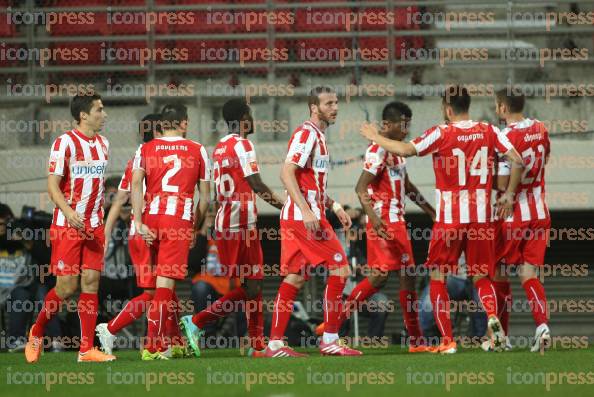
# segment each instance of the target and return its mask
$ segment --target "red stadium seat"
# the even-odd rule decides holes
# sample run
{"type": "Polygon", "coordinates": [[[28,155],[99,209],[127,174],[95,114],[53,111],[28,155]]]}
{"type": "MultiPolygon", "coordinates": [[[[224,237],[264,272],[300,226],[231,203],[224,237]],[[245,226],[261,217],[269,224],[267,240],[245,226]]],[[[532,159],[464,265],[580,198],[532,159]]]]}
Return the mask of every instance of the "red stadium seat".
{"type": "MultiPolygon", "coordinates": [[[[219,21],[215,18],[209,17],[210,11],[191,11],[193,14],[193,19],[194,23],[177,23],[170,26],[171,33],[193,33],[197,34],[212,33],[227,33],[231,31],[232,26],[224,23],[216,23],[219,21]]],[[[188,20],[189,22],[190,13],[183,18],[181,16],[178,21],[188,20]]]]}
{"type": "MultiPolygon", "coordinates": [[[[388,45],[387,42],[387,38],[383,37],[363,37],[359,39],[359,48],[362,50],[367,50],[368,53],[379,55],[379,56],[374,59],[367,59],[371,61],[375,60],[378,61],[386,61],[386,66],[389,55],[386,51],[388,45]],[[382,51],[381,56],[380,51],[382,51]]],[[[407,41],[402,37],[394,37],[394,55],[395,59],[402,59],[403,52],[407,47],[407,41]]],[[[370,67],[365,67],[365,70],[372,72],[385,73],[387,69],[385,66],[372,66],[370,67]]]]}
{"type": "Polygon", "coordinates": [[[310,32],[333,31],[347,31],[347,22],[351,11],[350,8],[323,8],[301,9],[303,8],[296,10],[294,30],[298,32],[310,32]]]}
{"type": "MultiPolygon", "coordinates": [[[[243,64],[256,63],[266,63],[271,59],[275,62],[287,62],[289,59],[289,53],[288,42],[284,40],[276,40],[272,52],[269,51],[267,45],[268,44],[266,39],[250,39],[246,40],[236,40],[232,48],[237,49],[248,49],[252,50],[249,54],[247,58],[243,60],[243,64]]],[[[250,74],[265,74],[268,70],[265,68],[245,68],[246,72],[250,74]]],[[[234,63],[240,62],[235,58],[234,63]]]]}
{"type": "Polygon", "coordinates": [[[62,23],[58,23],[50,26],[50,34],[54,36],[88,36],[105,35],[109,34],[110,26],[107,22],[107,13],[95,13],[91,15],[92,20],[85,19],[79,21],[85,23],[68,23],[65,19],[62,23]]]}
{"type": "Polygon", "coordinates": [[[216,64],[228,62],[229,52],[228,50],[231,46],[231,42],[226,40],[177,40],[175,46],[179,49],[185,51],[187,50],[188,55],[188,59],[179,63],[198,63],[211,64],[213,65],[212,69],[208,69],[189,71],[189,73],[197,75],[211,75],[214,73],[222,71],[217,68],[216,64]]]}
{"type": "Polygon", "coordinates": [[[3,21],[0,25],[0,37],[11,37],[15,35],[16,33],[16,29],[15,25],[11,23],[11,24],[6,23],[7,19],[7,14],[3,13],[0,13],[0,21],[3,21]]]}
{"type": "Polygon", "coordinates": [[[393,26],[398,30],[412,29],[413,27],[412,19],[409,24],[409,12],[404,8],[395,8],[393,17],[390,16],[386,8],[363,8],[358,10],[360,14],[359,21],[361,30],[367,31],[384,30],[388,29],[388,21],[393,18],[393,26]]]}
{"type": "Polygon", "coordinates": [[[145,66],[152,58],[156,63],[177,62],[184,58],[180,58],[180,52],[167,42],[159,41],[155,43],[154,53],[148,53],[149,59],[144,58],[147,54],[145,50],[148,44],[144,41],[131,41],[129,42],[119,42],[113,43],[111,48],[115,49],[117,59],[113,61],[122,64],[145,66]],[[164,54],[167,50],[171,50],[171,52],[164,56],[164,54]]]}
{"type": "Polygon", "coordinates": [[[61,51],[57,53],[57,57],[53,60],[53,64],[62,65],[94,65],[103,64],[103,61],[101,51],[104,48],[101,43],[78,43],[60,43],[52,45],[52,50],[57,49],[61,49],[61,51]]]}

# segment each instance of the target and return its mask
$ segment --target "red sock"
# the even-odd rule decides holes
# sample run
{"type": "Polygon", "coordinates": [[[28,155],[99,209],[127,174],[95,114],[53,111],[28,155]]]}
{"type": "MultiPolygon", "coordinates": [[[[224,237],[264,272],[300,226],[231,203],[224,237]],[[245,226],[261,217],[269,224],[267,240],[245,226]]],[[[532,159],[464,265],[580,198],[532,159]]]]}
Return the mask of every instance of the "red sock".
{"type": "Polygon", "coordinates": [[[430,298],[432,305],[434,318],[437,326],[442,336],[442,343],[450,343],[453,339],[452,329],[450,317],[450,298],[444,281],[432,280],[430,282],[430,298]]]}
{"type": "Polygon", "coordinates": [[[126,327],[139,318],[144,313],[147,311],[149,303],[153,297],[152,293],[144,292],[143,293],[131,299],[117,315],[107,323],[107,328],[111,334],[115,335],[122,329],[126,327]]]}
{"type": "Polygon", "coordinates": [[[152,353],[163,348],[163,337],[165,334],[166,322],[166,318],[168,314],[168,306],[170,303],[173,291],[167,288],[157,288],[154,297],[149,306],[147,314],[148,325],[147,330],[147,339],[145,347],[147,349],[152,353]]]}
{"type": "Polygon", "coordinates": [[[344,304],[344,309],[341,313],[339,321],[340,321],[339,328],[342,323],[345,319],[349,318],[352,310],[356,308],[358,303],[362,302],[379,291],[379,289],[373,287],[370,282],[368,278],[366,278],[358,283],[351,292],[349,296],[346,300],[344,304]]]}
{"type": "Polygon", "coordinates": [[[81,293],[78,302],[78,312],[80,320],[81,330],[80,352],[83,353],[93,348],[94,344],[95,330],[98,307],[98,298],[97,293],[81,293]]]}
{"type": "Polygon", "coordinates": [[[406,329],[410,339],[409,343],[412,345],[417,345],[420,341],[422,334],[420,330],[418,314],[418,300],[416,292],[411,290],[401,290],[399,294],[399,299],[403,314],[406,329]]]}
{"type": "Polygon", "coordinates": [[[261,350],[265,348],[263,332],[263,319],[262,295],[261,293],[254,299],[246,302],[246,308],[245,312],[248,324],[248,334],[250,338],[250,346],[257,350],[261,350]]]}
{"type": "Polygon", "coordinates": [[[247,297],[245,291],[242,287],[237,287],[229,292],[209,306],[209,307],[194,315],[192,320],[195,325],[200,328],[204,328],[205,325],[222,317],[224,317],[228,314],[236,311],[237,307],[230,303],[241,301],[245,301],[246,297],[247,297]]]}
{"type": "Polygon", "coordinates": [[[477,290],[478,295],[482,305],[488,317],[497,316],[498,310],[497,305],[496,292],[491,280],[486,277],[484,277],[475,282],[474,284],[477,290]]]}
{"type": "Polygon", "coordinates": [[[44,300],[43,307],[39,313],[35,323],[35,327],[33,327],[33,335],[37,337],[43,337],[44,331],[46,325],[60,309],[61,300],[56,293],[53,287],[47,294],[44,300]]]}
{"type": "Polygon", "coordinates": [[[344,277],[330,275],[327,280],[327,283],[324,295],[324,311],[325,333],[338,333],[341,324],[340,317],[343,312],[342,295],[346,281],[344,277]]]}
{"type": "Polygon", "coordinates": [[[544,288],[540,281],[536,278],[532,278],[523,283],[523,287],[526,293],[532,312],[533,318],[537,326],[547,322],[548,317],[547,308],[547,302],[544,288]]]}
{"type": "Polygon", "coordinates": [[[166,334],[170,339],[171,344],[180,346],[184,344],[180,329],[179,328],[179,318],[180,306],[179,301],[175,292],[173,292],[172,296],[171,305],[167,308],[169,309],[166,326],[166,334]]]}
{"type": "Polygon", "coordinates": [[[293,309],[293,303],[299,291],[298,288],[286,282],[282,282],[279,288],[275,301],[270,334],[270,340],[282,340],[293,309]]]}
{"type": "Polygon", "coordinates": [[[498,317],[506,335],[508,335],[509,325],[509,316],[511,307],[512,299],[511,290],[509,281],[493,281],[493,285],[495,289],[497,296],[498,317]]]}

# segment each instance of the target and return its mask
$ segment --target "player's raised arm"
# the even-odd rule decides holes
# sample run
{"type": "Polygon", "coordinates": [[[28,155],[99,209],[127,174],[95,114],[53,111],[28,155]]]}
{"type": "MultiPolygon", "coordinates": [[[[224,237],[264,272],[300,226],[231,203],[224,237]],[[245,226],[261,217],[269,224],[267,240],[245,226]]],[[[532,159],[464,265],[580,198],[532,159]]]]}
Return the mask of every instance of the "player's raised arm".
{"type": "Polygon", "coordinates": [[[433,221],[435,221],[436,217],[435,209],[433,207],[424,197],[418,189],[410,180],[410,179],[407,173],[405,181],[405,189],[407,197],[413,201],[420,208],[428,215],[430,216],[433,221]]]}
{"type": "Polygon", "coordinates": [[[408,157],[418,155],[415,146],[409,142],[405,142],[394,140],[392,140],[382,136],[379,132],[377,126],[371,123],[364,123],[361,127],[360,134],[364,137],[376,143],[387,151],[391,152],[403,157],[408,157]]]}

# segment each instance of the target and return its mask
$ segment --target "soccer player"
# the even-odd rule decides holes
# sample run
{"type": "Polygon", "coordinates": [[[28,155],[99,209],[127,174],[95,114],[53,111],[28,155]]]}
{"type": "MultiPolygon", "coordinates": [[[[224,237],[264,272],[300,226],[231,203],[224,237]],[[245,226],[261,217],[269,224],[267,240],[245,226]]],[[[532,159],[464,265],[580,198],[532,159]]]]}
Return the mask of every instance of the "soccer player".
{"type": "Polygon", "coordinates": [[[213,177],[215,184],[218,209],[215,221],[216,243],[220,261],[224,269],[224,274],[230,277],[239,278],[242,284],[234,288],[207,308],[192,316],[183,316],[182,327],[192,349],[199,355],[198,339],[203,335],[203,329],[205,325],[238,309],[237,304],[243,301],[247,320],[250,343],[250,353],[264,349],[262,299],[263,255],[256,225],[257,219],[256,194],[275,208],[281,209],[284,203],[261,179],[255,149],[248,136],[254,132],[253,120],[250,107],[244,99],[239,98],[226,101],[221,112],[230,132],[216,144],[213,155],[213,177]]]}
{"type": "Polygon", "coordinates": [[[76,122],[76,128],[58,137],[52,145],[49,161],[48,190],[49,196],[56,206],[50,231],[50,243],[52,248],[51,263],[51,272],[56,275],[56,286],[48,292],[36,321],[30,330],[29,339],[25,349],[26,361],[32,363],[38,361],[43,348],[43,338],[45,326],[61,308],[61,303],[75,293],[79,286],[79,275],[81,292],[78,303],[78,311],[81,328],[81,336],[78,362],[103,362],[116,360],[114,356],[102,352],[93,346],[98,304],[97,294],[102,266],[105,240],[103,218],[104,185],[109,146],[107,139],[99,134],[104,125],[107,116],[99,94],[78,94],[72,98],[70,108],[72,116],[76,122]]]}
{"type": "MultiPolygon", "coordinates": [[[[543,285],[538,278],[538,269],[544,265],[544,258],[549,239],[551,221],[545,198],[545,168],[550,152],[550,142],[547,130],[543,123],[537,120],[526,118],[523,114],[525,95],[506,89],[496,92],[496,112],[498,117],[506,122],[506,128],[501,131],[520,153],[525,166],[521,181],[515,192],[516,196],[512,214],[508,217],[499,221],[496,242],[496,250],[498,261],[494,281],[502,324],[507,333],[509,310],[511,303],[511,293],[506,265],[517,266],[517,272],[527,296],[536,326],[536,331],[531,351],[535,352],[548,347],[551,339],[548,321],[547,302],[543,285]]],[[[503,191],[509,183],[510,163],[504,160],[499,162],[498,175],[498,184],[503,191]]]]}
{"type": "MultiPolygon", "coordinates": [[[[435,221],[435,211],[410,180],[406,171],[405,159],[387,151],[374,142],[366,151],[364,167],[355,189],[363,209],[368,217],[367,228],[367,251],[370,274],[353,289],[345,303],[345,310],[341,316],[341,320],[347,317],[350,309],[379,291],[386,283],[390,271],[400,271],[400,291],[399,298],[407,331],[410,338],[409,351],[413,353],[428,351],[422,340],[417,311],[417,295],[415,289],[414,267],[413,253],[404,218],[405,199],[406,195],[412,200],[428,215],[435,221]]],[[[379,134],[389,139],[401,141],[408,135],[413,111],[403,102],[392,102],[384,107],[382,114],[382,129],[379,134]]]]}
{"type": "Polygon", "coordinates": [[[188,124],[187,108],[180,104],[165,105],[161,113],[162,136],[142,145],[138,150],[134,160],[131,191],[133,214],[143,214],[134,218],[135,230],[150,246],[156,268],[156,289],[147,313],[148,324],[147,339],[142,355],[142,360],[167,360],[165,339],[167,317],[176,310],[174,292],[176,280],[183,280],[186,274],[189,250],[202,219],[207,209],[210,197],[210,166],[206,149],[200,144],[185,138],[188,124]],[[195,187],[199,189],[199,201],[193,212],[195,187]],[[146,185],[146,195],[142,187],[146,185]]]}
{"type": "Polygon", "coordinates": [[[325,216],[325,208],[332,208],[343,226],[348,229],[351,225],[351,219],[339,203],[331,199],[327,193],[327,181],[330,162],[328,149],[324,131],[335,122],[338,112],[338,99],[333,89],[322,86],[313,88],[307,100],[311,118],[296,128],[290,139],[287,157],[281,172],[281,179],[289,195],[281,212],[281,270],[286,276],[281,284],[275,301],[269,343],[262,356],[267,357],[305,357],[284,344],[283,339],[286,327],[292,312],[294,299],[308,277],[309,266],[323,266],[330,270],[323,298],[325,329],[319,351],[324,355],[335,355],[342,356],[361,355],[361,352],[350,348],[339,339],[338,332],[340,324],[339,317],[342,310],[342,294],[346,280],[350,272],[345,253],[334,231],[325,216]]]}
{"type": "MultiPolygon", "coordinates": [[[[130,256],[136,275],[136,285],[144,291],[129,301],[115,317],[107,323],[98,324],[96,330],[102,349],[105,353],[112,354],[113,346],[118,332],[129,325],[145,313],[154,295],[156,278],[149,248],[143,239],[135,232],[133,214],[128,239],[128,245],[130,256]]],[[[132,158],[128,163],[119,185],[118,191],[108,214],[105,224],[105,235],[109,238],[114,225],[123,206],[129,202],[133,160],[132,158]]],[[[160,114],[149,114],[143,118],[139,124],[139,132],[145,144],[155,138],[161,137],[160,114]]],[[[167,333],[176,343],[171,343],[171,349],[167,350],[171,357],[183,357],[184,353],[177,322],[177,312],[173,311],[167,318],[167,333]]]]}
{"type": "Polygon", "coordinates": [[[505,136],[500,134],[498,129],[489,123],[471,121],[468,113],[471,99],[465,87],[449,86],[445,91],[442,100],[442,108],[446,124],[435,126],[426,131],[422,135],[407,143],[388,139],[379,134],[376,127],[370,124],[363,125],[361,133],[387,150],[403,157],[433,155],[433,165],[436,181],[436,221],[434,225],[426,264],[431,270],[430,293],[435,318],[442,337],[436,352],[448,354],[457,352],[457,345],[453,338],[449,310],[449,298],[445,282],[447,273],[456,271],[460,253],[464,251],[467,263],[467,274],[472,277],[482,305],[488,317],[488,331],[496,350],[501,349],[505,341],[505,336],[498,318],[494,288],[489,276],[495,267],[494,232],[491,222],[491,192],[496,153],[501,154],[513,164],[508,188],[498,201],[500,215],[507,216],[511,211],[515,189],[519,183],[523,166],[520,156],[505,136]]]}

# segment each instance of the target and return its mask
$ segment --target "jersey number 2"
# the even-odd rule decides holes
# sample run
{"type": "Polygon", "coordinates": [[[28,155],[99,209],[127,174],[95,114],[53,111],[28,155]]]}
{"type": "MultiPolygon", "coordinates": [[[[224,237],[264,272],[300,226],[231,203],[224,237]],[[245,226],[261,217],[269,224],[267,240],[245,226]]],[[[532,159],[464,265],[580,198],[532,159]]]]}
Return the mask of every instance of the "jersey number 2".
{"type": "Polygon", "coordinates": [[[173,167],[168,170],[165,174],[162,179],[162,191],[164,192],[177,193],[179,190],[179,186],[170,185],[169,181],[181,168],[181,161],[177,155],[170,155],[163,158],[164,164],[173,163],[173,167]]]}

